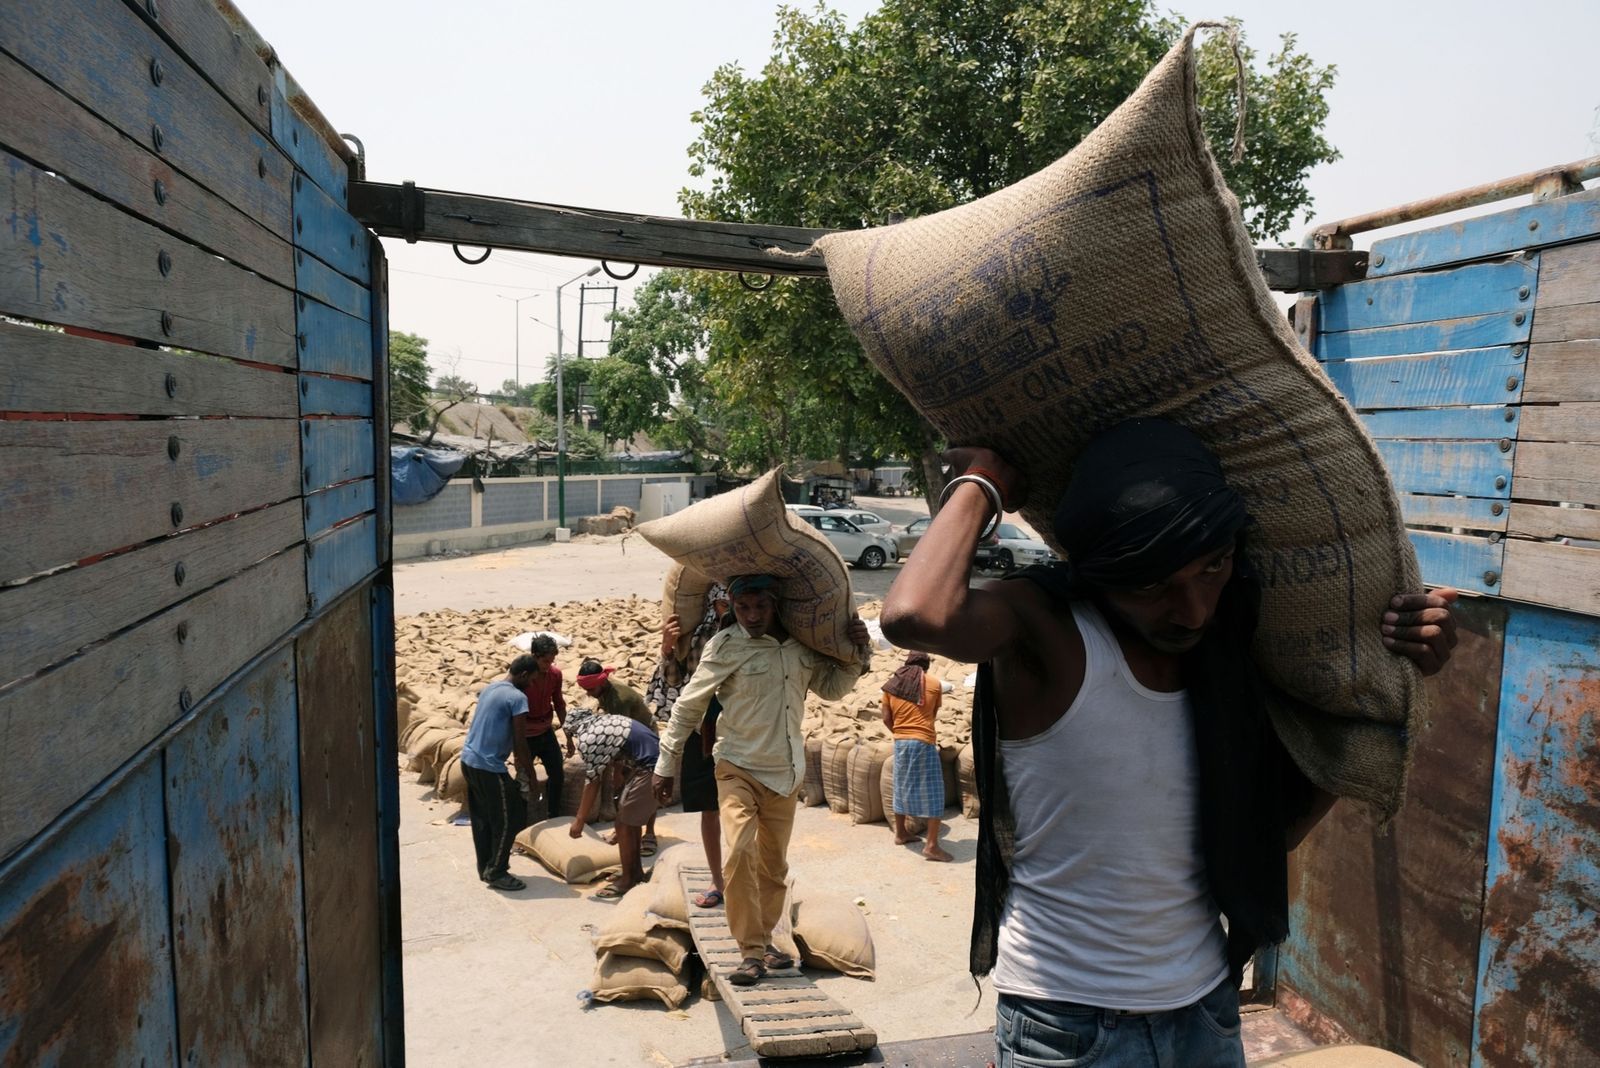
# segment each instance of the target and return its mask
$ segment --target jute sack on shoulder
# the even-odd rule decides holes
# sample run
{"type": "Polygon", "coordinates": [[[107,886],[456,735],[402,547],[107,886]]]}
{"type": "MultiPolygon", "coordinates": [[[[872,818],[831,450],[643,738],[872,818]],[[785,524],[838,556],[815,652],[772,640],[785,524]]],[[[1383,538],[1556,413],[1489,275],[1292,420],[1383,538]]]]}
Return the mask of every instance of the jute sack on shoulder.
{"type": "Polygon", "coordinates": [[[663,601],[663,625],[671,615],[678,615],[682,632],[675,646],[675,657],[680,661],[688,658],[693,632],[706,612],[705,598],[715,581],[696,569],[675,562],[664,580],[663,601]]]}
{"type": "Polygon", "coordinates": [[[1407,761],[1407,724],[1423,713],[1423,687],[1412,662],[1384,650],[1378,623],[1391,596],[1422,585],[1386,470],[1360,422],[1297,340],[1264,285],[1236,202],[1209,153],[1195,104],[1193,29],[1124,104],[1067,155],[1037,174],[977,201],[888,227],[830,235],[818,241],[839,305],[872,362],[952,443],[992,447],[1027,472],[1024,518],[1060,551],[1051,519],[1079,451],[1093,435],[1134,417],[1163,417],[1194,430],[1215,453],[1255,519],[1249,545],[1265,594],[1255,653],[1276,693],[1269,706],[1275,725],[1300,767],[1318,786],[1397,810],[1407,761]]]}
{"type": "MultiPolygon", "coordinates": [[[[647,541],[685,567],[725,583],[742,574],[772,574],[779,579],[780,617],[789,634],[806,646],[848,664],[860,659],[845,630],[853,615],[849,579],[843,559],[822,534],[785,509],[779,486],[782,468],[772,470],[745,487],[703,500],[680,512],[645,523],[636,529],[647,541]]],[[[697,621],[703,611],[703,588],[700,602],[691,616],[697,621]]]]}

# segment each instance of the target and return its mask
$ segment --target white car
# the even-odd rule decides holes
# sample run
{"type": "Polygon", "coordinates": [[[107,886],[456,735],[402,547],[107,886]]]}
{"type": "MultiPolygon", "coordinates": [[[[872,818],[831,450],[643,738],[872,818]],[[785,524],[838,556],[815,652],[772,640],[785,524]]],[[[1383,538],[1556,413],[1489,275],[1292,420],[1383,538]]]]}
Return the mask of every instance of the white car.
{"type": "Polygon", "coordinates": [[[1005,570],[1053,561],[1058,559],[1046,543],[1031,536],[1021,528],[1012,523],[1001,523],[993,535],[978,544],[973,561],[976,567],[1005,570]]]}
{"type": "Polygon", "coordinates": [[[851,509],[833,511],[828,514],[841,515],[862,530],[867,532],[889,536],[893,534],[893,524],[888,520],[874,513],[851,509]]]}
{"type": "Polygon", "coordinates": [[[932,518],[924,516],[916,519],[909,523],[898,534],[894,535],[897,548],[901,557],[907,557],[926,532],[932,518]]]}
{"type": "Polygon", "coordinates": [[[816,514],[799,512],[800,517],[823,533],[836,548],[847,562],[868,570],[880,569],[886,563],[898,560],[898,551],[892,538],[862,530],[840,515],[820,511],[816,514]]]}

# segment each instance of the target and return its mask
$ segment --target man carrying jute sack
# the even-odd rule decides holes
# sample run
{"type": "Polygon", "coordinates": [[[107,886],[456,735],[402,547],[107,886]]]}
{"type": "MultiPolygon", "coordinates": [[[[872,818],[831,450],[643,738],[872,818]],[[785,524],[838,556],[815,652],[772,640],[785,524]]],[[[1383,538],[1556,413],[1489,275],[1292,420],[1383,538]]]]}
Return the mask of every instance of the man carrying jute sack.
{"type": "Polygon", "coordinates": [[[735,576],[728,585],[737,625],[716,633],[705,645],[697,668],[678,696],[664,737],[654,779],[657,799],[667,803],[686,743],[715,697],[722,705],[713,752],[720,817],[728,848],[723,866],[726,913],[743,961],[727,978],[737,986],[758,983],[768,970],[793,968],[795,960],[772,944],[773,932],[783,918],[788,870],[786,856],[805,764],[802,722],[807,691],[835,701],[849,693],[870,661],[866,623],[852,617],[845,634],[860,649],[857,662],[846,664],[815,651],[790,636],[779,615],[778,579],[765,574],[735,576]]]}

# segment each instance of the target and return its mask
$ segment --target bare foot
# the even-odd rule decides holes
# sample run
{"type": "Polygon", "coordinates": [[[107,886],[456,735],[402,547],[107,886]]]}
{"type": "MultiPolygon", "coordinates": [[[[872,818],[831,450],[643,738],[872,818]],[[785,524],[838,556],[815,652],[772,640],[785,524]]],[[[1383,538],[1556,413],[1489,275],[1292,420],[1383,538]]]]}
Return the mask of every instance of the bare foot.
{"type": "Polygon", "coordinates": [[[938,846],[931,845],[923,850],[924,859],[933,862],[952,862],[953,856],[938,846]]]}
{"type": "Polygon", "coordinates": [[[903,845],[918,842],[922,840],[920,835],[908,833],[904,835],[897,834],[894,838],[895,845],[903,845]]]}

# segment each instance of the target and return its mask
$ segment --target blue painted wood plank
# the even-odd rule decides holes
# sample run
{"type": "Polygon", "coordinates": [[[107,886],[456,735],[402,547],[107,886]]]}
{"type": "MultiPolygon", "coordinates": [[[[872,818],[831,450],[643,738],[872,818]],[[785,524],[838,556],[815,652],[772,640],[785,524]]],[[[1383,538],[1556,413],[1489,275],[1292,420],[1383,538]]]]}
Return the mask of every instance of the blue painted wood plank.
{"type": "Polygon", "coordinates": [[[375,493],[373,478],[366,478],[309,494],[304,499],[305,535],[308,539],[319,535],[338,523],[357,515],[373,510],[375,493]]]}
{"type": "Polygon", "coordinates": [[[301,370],[365,379],[371,379],[373,370],[371,328],[367,323],[314,300],[301,298],[296,300],[297,314],[297,342],[299,346],[301,370]]]}
{"type": "Polygon", "coordinates": [[[377,568],[376,525],[374,517],[369,514],[355,521],[334,529],[308,545],[307,562],[307,583],[312,613],[320,612],[342,593],[351,588],[377,568]]]}
{"type": "Polygon", "coordinates": [[[1414,274],[1349,283],[1319,294],[1318,320],[1322,331],[1332,332],[1463,318],[1533,308],[1537,293],[1538,259],[1536,254],[1527,258],[1472,265],[1448,271],[1414,274]]]}
{"type": "Polygon", "coordinates": [[[330,485],[373,474],[374,464],[373,428],[371,420],[329,419],[302,420],[303,491],[309,492],[330,485]]]}
{"type": "Polygon", "coordinates": [[[1516,250],[1569,241],[1600,232],[1600,188],[1589,191],[1374,242],[1369,259],[1368,278],[1372,278],[1508,253],[1516,250]]]}
{"type": "Polygon", "coordinates": [[[1321,360],[1337,360],[1365,357],[1455,351],[1527,342],[1531,333],[1533,316],[1531,308],[1523,311],[1507,312],[1444,321],[1317,334],[1315,354],[1321,360]]]}
{"type": "Polygon", "coordinates": [[[286,82],[280,69],[274,90],[271,108],[271,132],[273,138],[301,172],[308,174],[315,183],[342,205],[347,202],[348,166],[333,148],[298,114],[285,96],[286,82]]]}
{"type": "Polygon", "coordinates": [[[1505,501],[1482,498],[1400,493],[1399,498],[1403,520],[1407,525],[1459,528],[1486,531],[1503,531],[1507,530],[1509,507],[1505,501]]]}
{"type": "Polygon", "coordinates": [[[370,282],[370,259],[367,230],[342,206],[343,200],[336,201],[314,183],[297,173],[293,188],[294,241],[296,246],[304,249],[338,271],[363,284],[370,282]]]}
{"type": "Polygon", "coordinates": [[[300,414],[304,416],[315,415],[341,415],[371,417],[373,408],[372,386],[370,382],[339,378],[330,378],[313,374],[300,374],[299,379],[300,414]]]}
{"type": "Polygon", "coordinates": [[[1595,700],[1600,690],[1600,618],[1517,604],[1507,620],[1485,883],[1485,906],[1474,1016],[1473,1065],[1592,1063],[1600,1056],[1600,997],[1593,978],[1600,973],[1600,922],[1594,890],[1600,883],[1600,786],[1594,771],[1600,764],[1600,717],[1595,700]]]}
{"type": "MultiPolygon", "coordinates": [[[[0,1062],[9,1065],[175,1065],[177,1044],[171,964],[170,919],[166,905],[167,853],[163,830],[160,760],[153,757],[55,837],[13,859],[0,873],[0,1004],[0,1062]]],[[[72,774],[70,761],[60,771],[72,774]]]]}
{"type": "Polygon", "coordinates": [[[375,509],[378,523],[377,540],[380,561],[387,563],[392,559],[393,523],[391,492],[391,424],[387,416],[391,409],[388,338],[388,266],[380,240],[375,236],[369,236],[372,261],[372,319],[371,348],[373,360],[374,402],[375,412],[380,413],[375,426],[375,482],[376,486],[375,509]]]}
{"type": "Polygon", "coordinates": [[[1408,530],[1408,535],[1416,552],[1418,563],[1424,582],[1430,585],[1453,587],[1485,594],[1497,594],[1503,565],[1504,541],[1491,541],[1485,536],[1457,535],[1427,531],[1408,530]]]}
{"type": "Polygon", "coordinates": [[[1512,406],[1491,408],[1424,408],[1360,412],[1359,416],[1369,433],[1377,438],[1464,440],[1477,439],[1516,439],[1520,408],[1512,406]]]}
{"type": "Polygon", "coordinates": [[[1447,494],[1504,499],[1509,498],[1515,449],[1503,453],[1494,442],[1442,442],[1379,440],[1375,443],[1397,490],[1401,492],[1447,494]]]}
{"type": "Polygon", "coordinates": [[[1358,410],[1466,405],[1513,404],[1520,400],[1523,386],[1526,347],[1521,352],[1513,345],[1462,352],[1367,360],[1337,360],[1323,363],[1323,370],[1348,402],[1358,410]]]}
{"type": "Polygon", "coordinates": [[[325,264],[315,256],[301,248],[295,250],[295,286],[302,295],[314,299],[364,321],[371,320],[371,295],[368,289],[325,264]]]}
{"type": "Polygon", "coordinates": [[[166,814],[171,862],[171,910],[177,937],[174,954],[182,1064],[308,1064],[297,712],[293,648],[285,647],[219,695],[168,745],[165,762],[166,814]]]}

